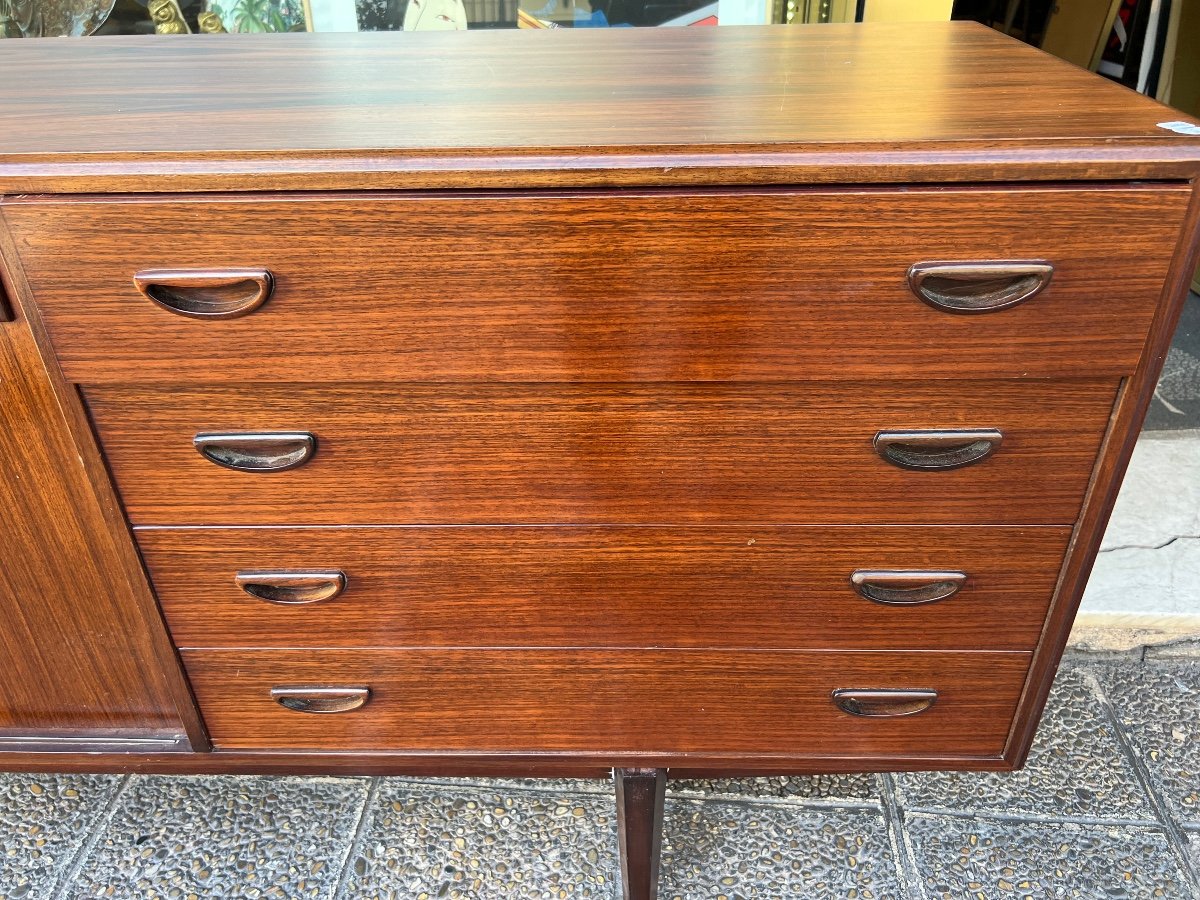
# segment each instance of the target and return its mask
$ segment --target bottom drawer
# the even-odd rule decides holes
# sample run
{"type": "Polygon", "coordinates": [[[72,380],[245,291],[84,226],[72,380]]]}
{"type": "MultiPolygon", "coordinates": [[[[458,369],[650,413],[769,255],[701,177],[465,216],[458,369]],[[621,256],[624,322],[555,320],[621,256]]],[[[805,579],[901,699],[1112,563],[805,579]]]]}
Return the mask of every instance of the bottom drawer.
{"type": "MultiPolygon", "coordinates": [[[[218,650],[184,651],[183,658],[214,744],[220,748],[294,748],[344,750],[707,753],[891,756],[997,756],[1002,752],[1031,655],[1023,652],[914,652],[647,650],[428,650],[218,650]],[[834,702],[833,692],[845,689],[937,692],[930,708],[905,715],[862,716],[846,712],[834,702]],[[353,710],[325,713],[297,711],[280,703],[340,706],[353,700],[304,699],[299,690],[319,686],[370,691],[365,703],[353,710]]],[[[908,712],[922,701],[888,706],[898,695],[885,695],[881,711],[908,712]]]]}

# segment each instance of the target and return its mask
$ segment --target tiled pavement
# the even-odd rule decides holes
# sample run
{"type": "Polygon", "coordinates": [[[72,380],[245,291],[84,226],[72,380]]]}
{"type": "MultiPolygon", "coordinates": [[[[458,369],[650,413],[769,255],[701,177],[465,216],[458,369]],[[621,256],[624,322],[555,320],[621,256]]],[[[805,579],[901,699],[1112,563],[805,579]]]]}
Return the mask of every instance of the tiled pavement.
{"type": "MultiPolygon", "coordinates": [[[[662,891],[663,899],[882,900],[1040,898],[1200,898],[1200,659],[1075,656],[1064,666],[1029,765],[1021,774],[926,774],[672,782],[668,796],[662,891]]],[[[615,898],[615,818],[610,785],[599,782],[399,779],[0,775],[0,822],[6,850],[0,862],[0,896],[7,898],[400,898],[404,899],[615,898]]]]}
{"type": "Polygon", "coordinates": [[[1180,318],[1156,392],[1145,422],[1145,427],[1151,430],[1200,428],[1200,294],[1192,292],[1185,302],[1180,318]]]}

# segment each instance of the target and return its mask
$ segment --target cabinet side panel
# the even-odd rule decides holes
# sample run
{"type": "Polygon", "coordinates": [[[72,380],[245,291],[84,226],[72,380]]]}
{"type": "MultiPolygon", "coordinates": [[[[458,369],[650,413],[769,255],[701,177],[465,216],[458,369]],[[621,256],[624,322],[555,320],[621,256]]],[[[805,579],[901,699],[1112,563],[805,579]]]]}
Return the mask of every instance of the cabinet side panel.
{"type": "Polygon", "coordinates": [[[1200,181],[1192,182],[1192,194],[1156,314],[1144,344],[1136,372],[1123,381],[1078,520],[1073,533],[1055,595],[1020,702],[1004,758],[1016,766],[1024,765],[1046,701],[1123,479],[1164,364],[1200,252],[1200,181]]]}
{"type": "Polygon", "coordinates": [[[103,464],[73,391],[61,381],[55,364],[47,365],[37,341],[38,323],[32,313],[17,257],[0,220],[0,272],[15,318],[0,324],[0,507],[4,512],[3,538],[0,542],[0,707],[0,748],[27,749],[31,747],[93,749],[115,743],[135,749],[139,741],[184,749],[204,742],[188,690],[105,474],[103,464]]]}

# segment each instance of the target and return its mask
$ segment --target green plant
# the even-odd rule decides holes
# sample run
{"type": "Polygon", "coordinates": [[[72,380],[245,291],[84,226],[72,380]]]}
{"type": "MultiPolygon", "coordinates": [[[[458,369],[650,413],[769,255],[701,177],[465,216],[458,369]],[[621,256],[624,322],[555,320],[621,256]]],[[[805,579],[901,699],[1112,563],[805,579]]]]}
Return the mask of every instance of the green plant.
{"type": "Polygon", "coordinates": [[[284,32],[290,30],[274,0],[236,0],[227,13],[220,7],[214,4],[212,8],[228,24],[232,18],[231,30],[237,32],[284,32]]]}

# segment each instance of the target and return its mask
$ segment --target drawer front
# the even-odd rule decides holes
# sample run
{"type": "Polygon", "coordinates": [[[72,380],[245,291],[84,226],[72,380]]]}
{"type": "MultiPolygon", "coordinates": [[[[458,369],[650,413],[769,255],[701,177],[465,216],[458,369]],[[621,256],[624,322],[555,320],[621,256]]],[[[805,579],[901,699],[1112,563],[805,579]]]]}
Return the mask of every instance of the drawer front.
{"type": "Polygon", "coordinates": [[[183,388],[97,387],[84,391],[130,518],[139,525],[554,524],[824,524],[1069,524],[1075,520],[1113,401],[1115,383],[936,382],[932,384],[680,385],[614,386],[527,385],[437,386],[432,385],[196,387],[183,388]],[[999,450],[980,462],[953,470],[913,471],[886,462],[872,444],[878,431],[998,429],[1003,435],[999,450]],[[284,471],[238,472],[211,462],[192,446],[197,433],[312,432],[317,452],[306,464],[284,471]]]}
{"type": "Polygon", "coordinates": [[[410,750],[773,753],[854,755],[858,756],[927,755],[993,756],[1001,753],[1030,659],[1030,653],[913,653],[869,652],[538,650],[360,650],[184,651],[183,658],[212,739],[218,748],[296,748],[410,750]],[[866,717],[845,713],[832,701],[833,690],[934,690],[938,696],[931,708],[913,715],[866,717]],[[351,693],[367,688],[370,698],[358,709],[324,714],[291,710],[272,697],[272,689],[283,689],[287,701],[304,702],[297,690],[314,686],[344,691],[346,706],[362,701],[351,693]]]}
{"type": "MultiPolygon", "coordinates": [[[[1138,187],[709,192],[312,196],[265,195],[225,198],[7,202],[5,213],[64,371],[77,382],[166,381],[367,381],[371,380],[630,381],[1043,377],[1130,373],[1140,354],[1182,221],[1188,188],[1158,185],[1138,187]],[[1046,261],[1055,267],[1050,286],[1027,302],[982,316],[947,313],[916,298],[907,281],[910,267],[921,262],[1046,261]],[[256,267],[273,273],[273,292],[266,302],[244,317],[204,321],[171,312],[139,293],[134,275],[155,269],[232,272],[236,281],[256,267]]],[[[247,283],[231,303],[252,306],[258,291],[247,283]]]]}
{"type": "Polygon", "coordinates": [[[175,641],[180,647],[701,647],[883,649],[1033,649],[1039,635],[1071,530],[1067,528],[740,527],[400,528],[139,529],[138,539],[175,641]],[[858,571],[862,587],[851,584],[858,571]]]}

